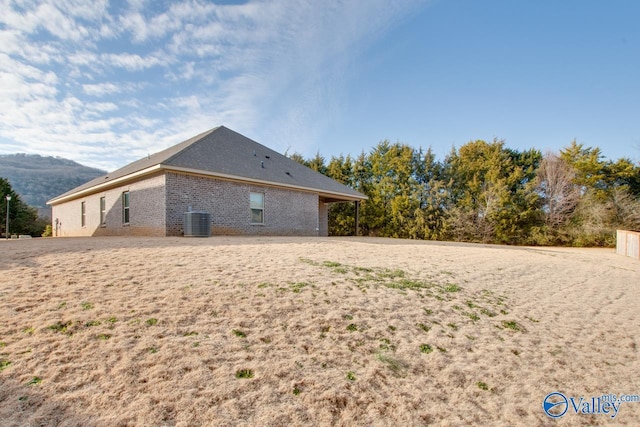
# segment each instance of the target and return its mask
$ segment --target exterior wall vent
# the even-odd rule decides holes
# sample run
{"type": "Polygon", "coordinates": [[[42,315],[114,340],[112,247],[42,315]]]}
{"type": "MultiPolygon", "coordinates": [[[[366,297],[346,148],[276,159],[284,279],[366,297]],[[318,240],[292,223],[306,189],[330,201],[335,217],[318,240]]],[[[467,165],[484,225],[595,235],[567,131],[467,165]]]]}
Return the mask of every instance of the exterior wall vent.
{"type": "Polygon", "coordinates": [[[184,237],[211,237],[211,216],[209,213],[200,211],[190,211],[184,213],[184,237]]]}

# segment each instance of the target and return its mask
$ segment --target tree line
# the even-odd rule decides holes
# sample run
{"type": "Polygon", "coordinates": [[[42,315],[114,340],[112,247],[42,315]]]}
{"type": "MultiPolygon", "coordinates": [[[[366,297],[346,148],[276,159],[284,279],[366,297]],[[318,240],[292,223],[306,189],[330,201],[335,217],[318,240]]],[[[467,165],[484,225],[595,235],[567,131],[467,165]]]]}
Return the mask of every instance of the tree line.
{"type": "Polygon", "coordinates": [[[23,202],[21,197],[11,186],[7,179],[0,177],[0,216],[1,220],[0,227],[0,236],[6,237],[6,232],[7,204],[9,209],[9,231],[11,235],[27,234],[36,237],[42,235],[49,222],[47,219],[39,218],[37,209],[30,206],[23,202]],[[8,195],[11,198],[8,204],[6,198],[8,195]]]}
{"type": "MultiPolygon", "coordinates": [[[[536,149],[521,151],[506,147],[504,141],[473,141],[452,150],[443,161],[437,160],[431,149],[417,149],[402,143],[391,143],[385,139],[368,152],[353,158],[349,155],[333,157],[327,162],[319,153],[309,160],[296,153],[289,157],[368,196],[361,204],[360,215],[361,234],[368,236],[529,245],[614,246],[616,229],[640,230],[640,167],[626,157],[615,161],[605,160],[599,148],[586,147],[574,141],[558,153],[543,153],[536,149]]],[[[331,205],[329,212],[329,235],[352,235],[355,209],[354,204],[340,203],[331,205]]]]}

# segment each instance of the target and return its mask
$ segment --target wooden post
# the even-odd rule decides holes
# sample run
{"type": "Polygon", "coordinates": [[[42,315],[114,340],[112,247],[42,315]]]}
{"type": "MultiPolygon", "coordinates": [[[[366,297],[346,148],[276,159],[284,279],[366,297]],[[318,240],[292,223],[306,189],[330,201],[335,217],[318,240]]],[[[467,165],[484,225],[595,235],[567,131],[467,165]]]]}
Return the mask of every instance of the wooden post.
{"type": "Polygon", "coordinates": [[[359,228],[359,215],[360,201],[355,201],[355,236],[359,236],[360,235],[359,228]]]}

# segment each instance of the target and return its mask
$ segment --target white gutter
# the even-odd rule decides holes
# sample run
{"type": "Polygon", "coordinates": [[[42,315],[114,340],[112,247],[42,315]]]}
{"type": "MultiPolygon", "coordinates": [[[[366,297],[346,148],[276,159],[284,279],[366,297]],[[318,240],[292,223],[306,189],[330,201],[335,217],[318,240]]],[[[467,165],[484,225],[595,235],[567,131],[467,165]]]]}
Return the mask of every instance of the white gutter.
{"type": "Polygon", "coordinates": [[[161,169],[168,171],[180,172],[190,174],[213,177],[227,180],[244,182],[260,184],[275,187],[281,187],[310,192],[318,193],[324,196],[335,196],[352,201],[369,199],[367,196],[360,197],[349,194],[337,192],[331,192],[314,188],[295,185],[290,184],[286,184],[263,180],[243,177],[227,174],[212,172],[208,172],[195,169],[181,167],[161,165],[161,169]]]}
{"type": "Polygon", "coordinates": [[[338,197],[350,201],[364,200],[369,198],[365,196],[360,197],[349,194],[337,192],[330,192],[314,188],[288,184],[278,183],[264,180],[254,179],[232,175],[205,171],[194,169],[158,164],[148,168],[111,180],[65,196],[52,199],[47,202],[48,205],[53,205],[72,200],[110,188],[114,187],[137,178],[152,174],[159,171],[178,172],[202,176],[208,176],[221,179],[235,181],[259,184],[275,187],[285,188],[318,193],[322,196],[338,197]]]}
{"type": "MultiPolygon", "coordinates": [[[[65,196],[52,199],[46,202],[48,205],[52,205],[79,198],[80,197],[95,193],[102,190],[116,186],[132,179],[148,175],[161,170],[161,165],[158,164],[142,170],[105,182],[65,196]]],[[[104,178],[108,178],[108,175],[104,178]]]]}

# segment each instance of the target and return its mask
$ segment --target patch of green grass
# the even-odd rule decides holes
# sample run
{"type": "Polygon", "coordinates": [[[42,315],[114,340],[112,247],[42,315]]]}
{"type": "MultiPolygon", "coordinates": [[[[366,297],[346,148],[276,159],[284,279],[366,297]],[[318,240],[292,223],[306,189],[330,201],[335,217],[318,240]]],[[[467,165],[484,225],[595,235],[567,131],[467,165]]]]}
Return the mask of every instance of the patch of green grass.
{"type": "Polygon", "coordinates": [[[96,336],[97,339],[105,341],[110,339],[111,337],[111,335],[109,334],[104,334],[104,333],[96,336]]]}
{"type": "Polygon", "coordinates": [[[199,342],[195,342],[191,345],[194,347],[199,347],[200,343],[199,342]]]}
{"type": "Polygon", "coordinates": [[[475,384],[482,390],[487,391],[489,390],[489,386],[485,383],[481,381],[479,381],[475,384]]]}
{"type": "Polygon", "coordinates": [[[454,330],[458,330],[458,326],[454,323],[448,323],[447,326],[448,326],[452,329],[454,330]]]}
{"type": "Polygon", "coordinates": [[[114,324],[117,322],[117,318],[115,317],[111,317],[107,319],[107,322],[113,325],[114,324]]]}
{"type": "Polygon", "coordinates": [[[417,326],[425,332],[429,332],[431,328],[430,326],[426,325],[423,323],[418,323],[417,326]]]}
{"type": "Polygon", "coordinates": [[[148,353],[154,354],[158,352],[160,350],[157,347],[153,346],[146,349],[150,352],[148,353]]]}
{"type": "Polygon", "coordinates": [[[342,315],[342,318],[346,320],[352,320],[353,318],[353,316],[349,314],[346,314],[342,315]]]}
{"type": "Polygon", "coordinates": [[[64,302],[59,303],[59,304],[57,308],[59,310],[66,308],[67,304],[67,303],[63,301],[64,302]]]}
{"type": "Polygon", "coordinates": [[[423,353],[428,354],[433,352],[433,347],[428,344],[421,344],[420,347],[420,351],[423,353]]]}
{"type": "Polygon", "coordinates": [[[506,310],[502,309],[501,308],[500,313],[503,315],[507,315],[509,314],[506,310]]]}
{"type": "Polygon", "coordinates": [[[34,333],[35,329],[32,327],[27,327],[23,328],[22,332],[26,334],[31,335],[34,333]]]}
{"type": "Polygon", "coordinates": [[[472,321],[476,321],[480,319],[480,318],[477,314],[473,313],[466,313],[466,314],[472,321]]]}
{"type": "Polygon", "coordinates": [[[424,309],[426,315],[430,315],[433,314],[433,310],[427,308],[423,308],[423,311],[424,309]]]}
{"type": "Polygon", "coordinates": [[[157,324],[158,322],[159,321],[155,318],[148,318],[145,323],[149,326],[153,326],[157,324]]]}
{"type": "Polygon", "coordinates": [[[352,323],[353,324],[349,324],[346,329],[350,331],[356,331],[358,330],[358,326],[357,325],[352,323]]]}
{"type": "Polygon", "coordinates": [[[355,373],[351,371],[348,371],[346,375],[346,378],[350,381],[355,381],[356,379],[355,373]]]}
{"type": "Polygon", "coordinates": [[[94,305],[90,302],[82,302],[81,304],[82,310],[89,310],[94,308],[94,305]]]}
{"type": "Polygon", "coordinates": [[[485,308],[481,308],[480,311],[480,313],[489,317],[494,317],[497,315],[496,313],[489,310],[485,308]]]}
{"type": "Polygon", "coordinates": [[[74,323],[71,321],[63,322],[59,321],[54,324],[49,326],[48,329],[58,332],[66,334],[68,333],[68,328],[74,323]]]}
{"type": "Polygon", "coordinates": [[[242,338],[246,338],[247,337],[246,333],[240,330],[234,329],[233,328],[232,333],[238,337],[242,338]]]}
{"type": "Polygon", "coordinates": [[[298,282],[300,283],[293,283],[289,285],[293,293],[300,293],[301,291],[304,287],[308,286],[308,283],[302,282],[298,282]]]}
{"type": "Polygon", "coordinates": [[[186,332],[182,335],[185,337],[192,336],[197,336],[198,334],[198,332],[192,331],[190,332],[186,332]]]}
{"type": "Polygon", "coordinates": [[[532,322],[535,323],[539,323],[539,320],[534,318],[530,317],[527,316],[526,318],[532,322]]]}
{"type": "Polygon", "coordinates": [[[301,393],[301,389],[296,386],[295,386],[292,392],[294,396],[295,394],[296,396],[300,394],[301,393]]]}
{"type": "Polygon", "coordinates": [[[388,366],[391,371],[397,376],[403,376],[403,372],[408,368],[408,364],[401,360],[384,353],[380,352],[376,354],[378,360],[388,366]]]}
{"type": "Polygon", "coordinates": [[[445,353],[448,351],[444,348],[439,346],[436,346],[436,347],[440,352],[445,353]]]}
{"type": "Polygon", "coordinates": [[[389,331],[394,332],[398,329],[395,326],[391,325],[388,326],[389,331]]]}
{"type": "Polygon", "coordinates": [[[10,366],[12,362],[6,359],[0,359],[0,371],[4,370],[5,369],[10,366]]]}
{"type": "Polygon", "coordinates": [[[42,378],[37,376],[36,376],[31,379],[31,380],[26,383],[26,385],[34,385],[39,384],[42,382],[42,378]]]}
{"type": "Polygon", "coordinates": [[[326,267],[333,268],[339,267],[343,264],[341,264],[337,262],[329,261],[325,261],[321,264],[326,267]]]}
{"type": "Polygon", "coordinates": [[[4,342],[0,342],[0,348],[2,348],[6,347],[7,344],[4,342]]]}
{"type": "Polygon", "coordinates": [[[393,344],[392,344],[390,340],[385,338],[381,338],[383,339],[380,339],[381,343],[379,346],[380,350],[387,350],[394,351],[396,350],[396,346],[393,344]]]}
{"type": "Polygon", "coordinates": [[[250,369],[243,369],[236,371],[236,375],[235,373],[236,378],[241,379],[249,379],[254,377],[254,372],[250,369]]]}
{"type": "Polygon", "coordinates": [[[515,321],[511,320],[512,321],[508,321],[504,320],[506,321],[502,321],[502,326],[505,328],[515,331],[522,331],[522,327],[515,321]]]}
{"type": "Polygon", "coordinates": [[[97,320],[92,320],[94,321],[89,321],[85,323],[85,326],[88,327],[98,326],[101,325],[101,322],[97,320]]]}
{"type": "Polygon", "coordinates": [[[409,279],[403,278],[398,283],[402,289],[416,289],[429,288],[433,286],[433,284],[432,283],[409,279]]]}
{"type": "Polygon", "coordinates": [[[467,307],[472,309],[478,307],[471,301],[467,301],[464,303],[468,306],[467,307]]]}
{"type": "Polygon", "coordinates": [[[406,274],[403,270],[399,269],[395,269],[393,270],[385,268],[375,273],[378,278],[385,279],[392,279],[401,278],[405,277],[406,274]]]}
{"type": "Polygon", "coordinates": [[[449,292],[451,293],[460,291],[462,289],[456,284],[448,284],[444,286],[443,289],[445,292],[449,292]]]}

